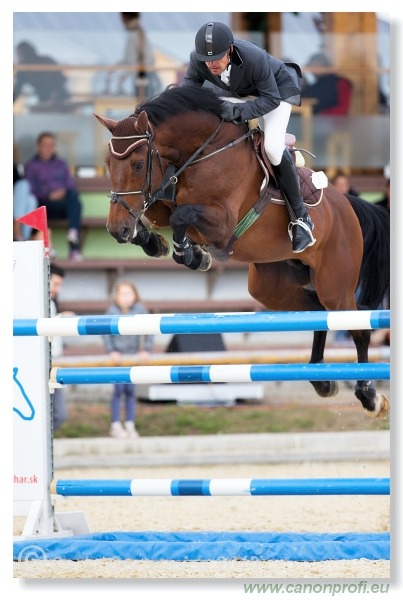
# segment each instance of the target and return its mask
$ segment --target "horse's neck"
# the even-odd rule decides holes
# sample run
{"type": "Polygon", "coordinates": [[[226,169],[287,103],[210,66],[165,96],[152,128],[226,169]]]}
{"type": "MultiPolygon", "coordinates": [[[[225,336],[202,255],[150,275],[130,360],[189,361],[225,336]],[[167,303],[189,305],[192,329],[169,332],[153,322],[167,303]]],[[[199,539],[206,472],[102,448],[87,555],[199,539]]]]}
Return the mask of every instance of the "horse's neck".
{"type": "MultiPolygon", "coordinates": [[[[156,143],[160,150],[161,155],[171,164],[181,165],[201,147],[217,128],[220,122],[218,118],[211,114],[198,112],[192,112],[176,116],[158,125],[156,132],[156,143]]],[[[211,144],[211,148],[217,143],[215,138],[211,144]]],[[[210,149],[210,143],[207,149],[210,149]]]]}

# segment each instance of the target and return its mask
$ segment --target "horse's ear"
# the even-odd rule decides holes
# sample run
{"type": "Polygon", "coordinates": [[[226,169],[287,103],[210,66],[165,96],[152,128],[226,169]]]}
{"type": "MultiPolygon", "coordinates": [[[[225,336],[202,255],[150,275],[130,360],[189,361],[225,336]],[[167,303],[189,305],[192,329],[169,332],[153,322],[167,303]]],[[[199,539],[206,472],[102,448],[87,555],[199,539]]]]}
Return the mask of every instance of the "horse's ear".
{"type": "Polygon", "coordinates": [[[136,123],[136,130],[141,134],[145,134],[147,131],[149,122],[148,121],[148,116],[146,112],[142,111],[139,116],[136,123]]]}
{"type": "Polygon", "coordinates": [[[93,113],[97,120],[112,133],[118,123],[118,121],[105,117],[103,117],[94,113],[93,113]]]}

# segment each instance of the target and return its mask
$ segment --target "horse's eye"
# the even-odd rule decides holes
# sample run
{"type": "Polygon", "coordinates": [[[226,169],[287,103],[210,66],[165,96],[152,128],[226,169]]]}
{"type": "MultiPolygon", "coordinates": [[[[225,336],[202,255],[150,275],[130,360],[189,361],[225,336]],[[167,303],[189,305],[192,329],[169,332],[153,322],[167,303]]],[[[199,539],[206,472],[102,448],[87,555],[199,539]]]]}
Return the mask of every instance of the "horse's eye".
{"type": "Polygon", "coordinates": [[[134,167],[134,171],[137,172],[141,171],[144,167],[144,161],[139,161],[135,163],[134,167]]]}

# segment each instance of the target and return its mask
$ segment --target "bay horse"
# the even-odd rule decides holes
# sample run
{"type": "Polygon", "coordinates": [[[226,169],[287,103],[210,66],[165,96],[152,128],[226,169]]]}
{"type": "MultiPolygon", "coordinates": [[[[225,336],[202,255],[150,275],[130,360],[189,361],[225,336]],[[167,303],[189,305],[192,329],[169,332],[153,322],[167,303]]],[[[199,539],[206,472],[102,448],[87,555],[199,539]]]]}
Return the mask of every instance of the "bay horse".
{"type": "MultiPolygon", "coordinates": [[[[390,237],[388,212],[358,197],[343,194],[330,184],[326,187],[312,183],[318,179],[313,170],[298,167],[301,182],[305,185],[304,198],[313,222],[316,244],[297,255],[293,253],[287,230],[289,219],[282,194],[269,167],[269,173],[254,141],[264,134],[257,129],[249,129],[247,124],[238,125],[220,120],[221,100],[211,88],[169,87],[159,95],[138,106],[133,114],[119,121],[94,115],[112,134],[105,160],[112,184],[111,203],[107,223],[108,232],[120,243],[138,243],[149,255],[164,256],[169,252],[167,241],[154,229],[171,226],[173,234],[173,259],[191,269],[208,270],[213,259],[242,261],[249,264],[248,289],[251,296],[271,311],[353,310],[378,308],[389,288],[390,237]],[[165,197],[169,186],[174,188],[173,198],[165,197]],[[143,222],[144,218],[150,223],[151,231],[143,222]]],[[[386,414],[389,408],[388,400],[377,392],[373,381],[364,380],[356,382],[355,393],[367,414],[374,417],[386,414]]],[[[368,363],[369,330],[351,330],[351,335],[356,347],[358,363],[368,363]]],[[[323,362],[327,331],[314,331],[310,363],[323,362]]],[[[329,397],[338,394],[337,381],[310,382],[321,397],[329,397]]]]}

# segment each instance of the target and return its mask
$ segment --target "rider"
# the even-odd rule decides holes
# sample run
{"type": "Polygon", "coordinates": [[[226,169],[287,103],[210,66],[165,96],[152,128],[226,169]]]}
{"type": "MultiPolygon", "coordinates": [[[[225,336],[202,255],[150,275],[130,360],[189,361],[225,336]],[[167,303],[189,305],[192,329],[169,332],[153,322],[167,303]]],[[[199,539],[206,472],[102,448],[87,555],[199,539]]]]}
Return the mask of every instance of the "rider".
{"type": "Polygon", "coordinates": [[[289,229],[293,252],[298,254],[316,242],[312,234],[313,224],[302,199],[298,174],[292,157],[285,145],[285,135],[291,113],[292,104],[300,106],[300,85],[301,71],[298,65],[278,60],[250,41],[234,39],[233,33],[227,25],[219,22],[208,22],[201,27],[195,36],[195,50],[191,52],[189,64],[182,85],[201,86],[207,81],[226,91],[221,118],[239,124],[258,117],[263,117],[263,128],[271,134],[265,136],[265,150],[274,169],[278,182],[287,200],[287,206],[291,220],[289,229]]]}

